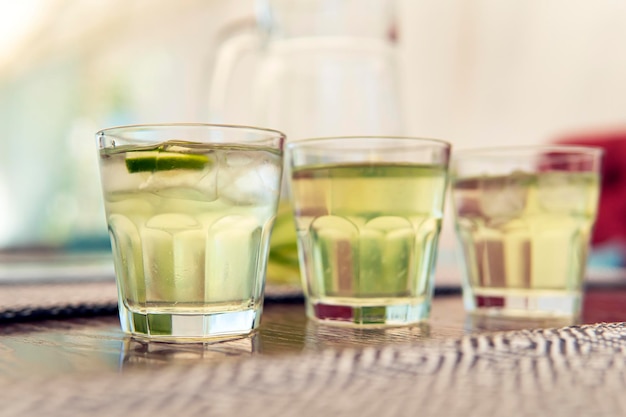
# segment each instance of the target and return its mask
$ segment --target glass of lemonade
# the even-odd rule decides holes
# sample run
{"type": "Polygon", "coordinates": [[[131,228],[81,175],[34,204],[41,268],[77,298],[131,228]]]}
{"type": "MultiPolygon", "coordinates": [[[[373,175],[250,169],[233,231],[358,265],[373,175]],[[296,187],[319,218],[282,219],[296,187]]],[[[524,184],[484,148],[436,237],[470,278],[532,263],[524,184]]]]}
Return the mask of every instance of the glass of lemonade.
{"type": "Polygon", "coordinates": [[[385,137],[340,137],[303,140],[287,144],[290,169],[291,196],[295,215],[299,254],[308,317],[325,323],[363,325],[403,325],[421,321],[429,316],[433,286],[433,275],[443,211],[450,145],[442,141],[413,138],[385,137]]]}
{"type": "Polygon", "coordinates": [[[270,234],[276,213],[281,184],[284,135],[277,131],[246,127],[193,124],[127,126],[105,129],[96,133],[107,221],[113,250],[118,289],[119,311],[122,329],[135,336],[170,340],[199,339],[247,334],[258,326],[261,314],[270,234]]]}
{"type": "Polygon", "coordinates": [[[601,150],[593,148],[562,146],[540,146],[460,151],[455,153],[451,172],[457,231],[464,263],[464,302],[468,311],[479,315],[530,318],[576,319],[581,313],[582,288],[592,227],[596,216],[600,182],[599,174],[601,150]]]}

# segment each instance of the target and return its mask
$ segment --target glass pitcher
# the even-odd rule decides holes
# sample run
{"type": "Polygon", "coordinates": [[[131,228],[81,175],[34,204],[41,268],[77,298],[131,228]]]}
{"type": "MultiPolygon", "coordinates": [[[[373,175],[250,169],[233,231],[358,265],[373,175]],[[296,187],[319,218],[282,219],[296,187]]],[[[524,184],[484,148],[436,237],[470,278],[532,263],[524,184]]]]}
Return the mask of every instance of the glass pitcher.
{"type": "MultiPolygon", "coordinates": [[[[218,49],[209,92],[209,117],[211,122],[245,124],[270,127],[286,132],[288,141],[321,136],[374,135],[394,136],[403,134],[399,80],[397,71],[395,2],[391,0],[257,0],[255,24],[231,29],[218,49]]],[[[268,279],[270,283],[299,283],[296,239],[291,212],[285,193],[272,236],[268,279]]]]}

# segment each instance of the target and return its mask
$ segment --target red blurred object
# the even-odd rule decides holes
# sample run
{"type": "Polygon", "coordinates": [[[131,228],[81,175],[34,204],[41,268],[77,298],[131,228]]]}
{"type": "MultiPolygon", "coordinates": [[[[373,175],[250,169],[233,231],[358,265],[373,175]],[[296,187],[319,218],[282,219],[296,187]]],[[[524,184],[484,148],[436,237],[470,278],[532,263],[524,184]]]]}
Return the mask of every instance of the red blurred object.
{"type": "Polygon", "coordinates": [[[610,242],[626,245],[626,128],[623,130],[607,132],[590,133],[565,137],[557,141],[560,144],[566,144],[599,147],[604,149],[601,172],[602,177],[598,216],[594,229],[592,240],[592,245],[597,245],[610,242]]]}

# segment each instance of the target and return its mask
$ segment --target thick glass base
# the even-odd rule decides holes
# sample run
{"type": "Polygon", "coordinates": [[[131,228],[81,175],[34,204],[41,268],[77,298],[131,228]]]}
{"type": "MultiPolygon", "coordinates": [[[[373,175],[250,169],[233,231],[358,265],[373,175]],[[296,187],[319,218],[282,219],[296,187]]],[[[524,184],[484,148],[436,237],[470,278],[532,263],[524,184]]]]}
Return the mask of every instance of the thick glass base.
{"type": "Polygon", "coordinates": [[[307,300],[307,317],[322,323],[338,325],[375,327],[380,326],[398,326],[414,324],[427,319],[430,313],[430,301],[419,299],[404,299],[399,302],[395,300],[385,304],[372,301],[366,301],[359,299],[342,299],[334,299],[330,300],[307,300]]]}
{"type": "Polygon", "coordinates": [[[170,342],[205,342],[209,340],[239,337],[250,333],[258,327],[261,315],[261,307],[244,310],[220,312],[203,312],[195,313],[186,311],[179,313],[175,311],[153,312],[134,312],[124,307],[120,307],[120,323],[123,331],[135,337],[170,342]]]}
{"type": "Polygon", "coordinates": [[[582,301],[582,291],[576,291],[509,289],[487,289],[473,290],[466,290],[465,303],[467,311],[475,315],[498,317],[518,318],[522,319],[529,318],[535,319],[548,318],[562,318],[567,319],[580,317],[582,301]]]}

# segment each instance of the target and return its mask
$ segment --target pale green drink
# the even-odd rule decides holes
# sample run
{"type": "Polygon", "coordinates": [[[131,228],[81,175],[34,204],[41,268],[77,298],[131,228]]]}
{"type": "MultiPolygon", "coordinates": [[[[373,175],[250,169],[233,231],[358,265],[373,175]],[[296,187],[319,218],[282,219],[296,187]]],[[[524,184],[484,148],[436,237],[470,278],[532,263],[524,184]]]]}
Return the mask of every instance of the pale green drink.
{"type": "Polygon", "coordinates": [[[457,153],[453,165],[452,192],[456,215],[456,227],[460,243],[464,274],[464,301],[467,310],[476,315],[492,317],[535,319],[556,319],[566,325],[580,317],[583,301],[583,289],[590,239],[597,212],[600,187],[600,172],[601,150],[592,148],[565,146],[530,146],[522,147],[469,150],[457,153]]]}
{"type": "MultiPolygon", "coordinates": [[[[383,160],[377,161],[303,165],[292,167],[291,189],[307,304],[307,316],[326,322],[370,325],[409,324],[428,318],[433,287],[432,279],[442,218],[447,175],[446,164],[426,164],[383,160]]],[[[400,142],[404,147],[408,142],[400,142]]]]}
{"type": "Polygon", "coordinates": [[[122,326],[128,333],[158,337],[194,338],[245,333],[257,327],[260,319],[269,238],[279,196],[282,157],[280,150],[262,146],[169,141],[152,145],[136,146],[127,145],[101,149],[100,160],[107,217],[115,261],[122,326]]]}
{"type": "Polygon", "coordinates": [[[596,216],[599,190],[599,174],[586,172],[546,172],[541,174],[517,172],[513,175],[462,179],[455,182],[454,191],[457,214],[457,226],[469,279],[466,302],[471,310],[514,316],[550,315],[555,317],[576,315],[582,303],[582,288],[592,227],[596,216]]]}

